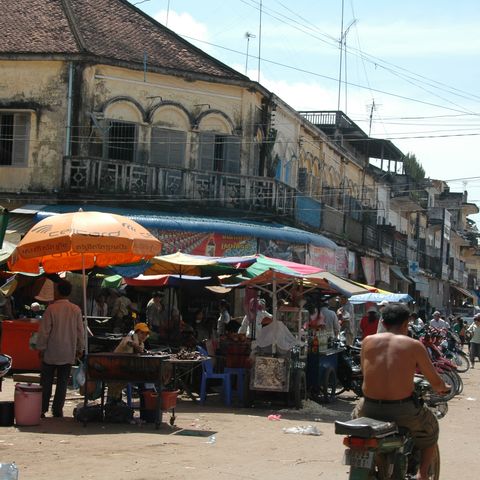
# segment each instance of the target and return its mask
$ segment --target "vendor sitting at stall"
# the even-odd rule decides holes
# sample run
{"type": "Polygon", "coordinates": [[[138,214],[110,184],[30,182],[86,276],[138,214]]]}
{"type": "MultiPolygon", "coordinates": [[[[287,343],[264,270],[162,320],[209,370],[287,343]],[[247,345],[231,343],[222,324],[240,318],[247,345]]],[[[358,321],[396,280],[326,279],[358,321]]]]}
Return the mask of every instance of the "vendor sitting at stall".
{"type": "Polygon", "coordinates": [[[150,333],[150,329],[146,323],[138,323],[134,325],[134,330],[130,331],[121,341],[114,351],[116,353],[143,353],[145,350],[144,343],[148,337],[150,333]]]}
{"type": "Polygon", "coordinates": [[[276,353],[280,356],[284,356],[287,355],[297,342],[295,337],[284,323],[279,320],[273,321],[273,317],[265,317],[262,321],[262,327],[258,333],[257,331],[256,339],[252,344],[252,353],[263,355],[268,355],[276,353]]]}
{"type": "MultiPolygon", "coordinates": [[[[145,323],[138,323],[134,326],[134,330],[128,333],[120,342],[113,352],[118,353],[145,353],[145,348],[144,343],[148,337],[150,332],[148,325],[145,323]]],[[[122,391],[125,387],[125,382],[108,382],[108,389],[107,402],[117,402],[122,400],[122,391]]]]}

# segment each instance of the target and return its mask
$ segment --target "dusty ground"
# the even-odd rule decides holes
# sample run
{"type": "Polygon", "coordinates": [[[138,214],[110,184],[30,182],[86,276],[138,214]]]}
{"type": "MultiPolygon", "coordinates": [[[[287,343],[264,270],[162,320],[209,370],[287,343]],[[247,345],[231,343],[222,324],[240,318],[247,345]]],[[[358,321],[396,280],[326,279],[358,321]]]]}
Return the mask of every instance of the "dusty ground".
{"type": "MultiPolygon", "coordinates": [[[[175,430],[164,424],[158,432],[152,425],[130,425],[90,424],[85,428],[71,418],[45,418],[38,427],[0,427],[0,462],[16,461],[20,480],[92,479],[139,480],[192,478],[196,480],[322,478],[330,480],[346,479],[347,468],[341,464],[343,450],[341,438],[333,434],[333,419],[347,418],[353,405],[352,398],[345,397],[329,407],[308,404],[306,410],[297,412],[281,412],[282,408],[228,409],[211,398],[208,406],[202,406],[186,399],[179,402],[175,430]],[[313,424],[323,434],[319,436],[285,434],[282,428],[313,424]],[[180,436],[174,432],[183,429],[215,431],[215,443],[210,443],[207,437],[180,436]],[[271,413],[281,413],[281,421],[271,421],[266,418],[271,413]]],[[[479,370],[471,370],[463,375],[465,386],[464,393],[451,401],[449,413],[441,422],[441,433],[442,479],[451,480],[459,476],[466,480],[478,480],[476,434],[480,419],[479,370]]],[[[0,395],[0,400],[13,400],[13,380],[8,378],[0,395]]],[[[70,414],[79,397],[71,390],[66,413],[70,414]]]]}

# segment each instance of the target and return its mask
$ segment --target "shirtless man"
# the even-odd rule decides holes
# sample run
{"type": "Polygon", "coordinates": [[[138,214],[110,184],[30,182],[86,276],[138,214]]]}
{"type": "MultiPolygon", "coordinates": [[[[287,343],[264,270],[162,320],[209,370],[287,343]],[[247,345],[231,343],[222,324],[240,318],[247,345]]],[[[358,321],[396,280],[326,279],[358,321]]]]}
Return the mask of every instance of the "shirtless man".
{"type": "Polygon", "coordinates": [[[427,407],[417,405],[413,396],[414,385],[413,380],[417,367],[430,383],[433,389],[439,393],[445,393],[450,390],[434,369],[424,346],[418,341],[407,336],[410,311],[406,306],[396,304],[385,307],[383,314],[383,321],[387,331],[366,337],[362,342],[361,361],[364,378],[363,387],[364,397],[359,402],[353,414],[354,418],[364,416],[386,421],[394,421],[400,426],[410,429],[416,445],[421,451],[421,463],[416,479],[423,480],[428,479],[428,470],[435,454],[439,431],[438,422],[434,415],[427,407]]]}

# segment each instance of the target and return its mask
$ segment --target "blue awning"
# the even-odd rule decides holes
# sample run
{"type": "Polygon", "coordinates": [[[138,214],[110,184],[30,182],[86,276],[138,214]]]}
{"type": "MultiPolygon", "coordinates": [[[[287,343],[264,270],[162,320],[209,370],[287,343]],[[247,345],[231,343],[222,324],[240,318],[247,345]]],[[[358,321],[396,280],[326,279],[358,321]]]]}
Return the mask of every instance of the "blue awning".
{"type": "Polygon", "coordinates": [[[278,240],[298,244],[309,244],[319,247],[335,249],[337,245],[333,241],[322,235],[272,222],[260,222],[229,219],[188,215],[155,211],[118,208],[92,205],[48,205],[37,212],[35,217],[37,221],[55,214],[76,211],[80,208],[85,211],[101,211],[123,215],[134,220],[146,228],[156,228],[165,230],[216,233],[240,236],[247,236],[269,240],[278,240]]]}

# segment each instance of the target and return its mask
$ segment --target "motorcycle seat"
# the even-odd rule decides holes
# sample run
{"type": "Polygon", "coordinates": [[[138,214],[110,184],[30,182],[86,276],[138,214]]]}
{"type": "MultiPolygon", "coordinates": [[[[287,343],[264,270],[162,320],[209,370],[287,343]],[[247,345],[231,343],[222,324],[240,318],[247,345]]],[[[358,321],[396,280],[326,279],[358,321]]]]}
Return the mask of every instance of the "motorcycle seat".
{"type": "Polygon", "coordinates": [[[398,433],[398,426],[393,422],[387,422],[366,417],[362,417],[344,422],[339,421],[335,421],[335,434],[348,435],[363,438],[382,438],[386,436],[398,433]]]}

